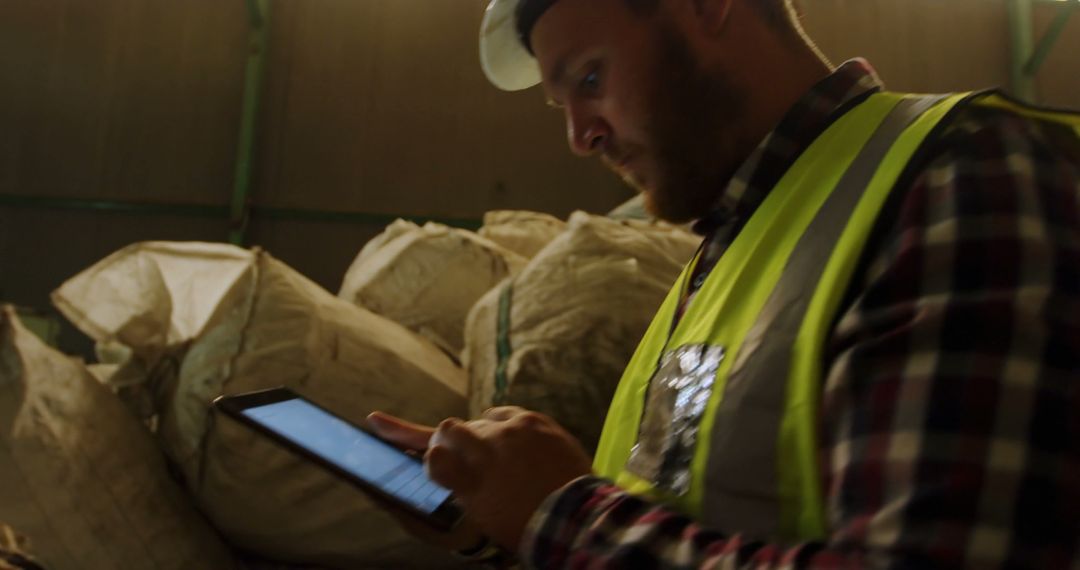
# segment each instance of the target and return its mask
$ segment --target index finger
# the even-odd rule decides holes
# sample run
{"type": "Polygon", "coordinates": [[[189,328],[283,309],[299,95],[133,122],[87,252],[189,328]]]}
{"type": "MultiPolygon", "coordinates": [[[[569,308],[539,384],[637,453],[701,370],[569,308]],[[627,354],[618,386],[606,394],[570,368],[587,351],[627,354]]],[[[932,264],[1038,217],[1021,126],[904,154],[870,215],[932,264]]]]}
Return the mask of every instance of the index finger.
{"type": "Polygon", "coordinates": [[[367,425],[379,436],[393,444],[405,449],[420,451],[427,449],[431,437],[435,430],[431,427],[413,423],[377,410],[367,417],[367,425]]]}

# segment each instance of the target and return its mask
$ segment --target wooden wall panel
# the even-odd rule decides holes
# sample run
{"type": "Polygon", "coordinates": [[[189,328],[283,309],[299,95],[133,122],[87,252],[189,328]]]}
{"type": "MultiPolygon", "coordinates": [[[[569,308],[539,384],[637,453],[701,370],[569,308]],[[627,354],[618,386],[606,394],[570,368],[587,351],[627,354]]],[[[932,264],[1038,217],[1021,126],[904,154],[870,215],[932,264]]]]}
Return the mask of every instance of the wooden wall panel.
{"type": "MultiPolygon", "coordinates": [[[[1010,89],[1010,33],[1005,0],[802,0],[805,28],[835,64],[855,56],[867,56],[890,88],[915,92],[958,91],[995,87],[1010,89]]],[[[1038,100],[1049,105],[1080,108],[1080,14],[1075,14],[1037,77],[1038,100]]],[[[1037,42],[1062,6],[1051,2],[1034,2],[1034,34],[1037,42]]]]}
{"type": "Polygon", "coordinates": [[[154,1],[142,0],[1,0],[0,5],[0,151],[0,192],[40,195],[170,202],[227,203],[230,190],[247,34],[243,2],[215,0],[154,1]]]}
{"type": "Polygon", "coordinates": [[[561,114],[546,108],[539,90],[506,95],[487,84],[478,66],[476,32],[485,1],[432,2],[428,0],[362,1],[327,1],[279,0],[275,5],[272,63],[267,89],[266,116],[257,199],[267,204],[376,212],[476,216],[488,209],[514,207],[566,214],[575,207],[604,212],[631,194],[597,163],[572,157],[566,145],[561,114]]]}
{"type": "Polygon", "coordinates": [[[875,67],[888,87],[895,90],[919,92],[959,91],[1007,85],[1009,80],[1008,58],[1009,54],[1008,29],[1004,0],[803,0],[804,24],[808,32],[832,61],[838,63],[855,56],[865,56],[875,67]]]}
{"type": "MultiPolygon", "coordinates": [[[[1036,76],[1036,87],[1040,101],[1048,105],[1076,109],[1080,109],[1080,10],[1076,10],[1071,17],[1049,56],[1044,62],[1036,76]]],[[[1041,38],[1052,20],[1064,6],[1050,3],[1038,3],[1035,7],[1034,15],[1035,39],[1041,38]]]]}

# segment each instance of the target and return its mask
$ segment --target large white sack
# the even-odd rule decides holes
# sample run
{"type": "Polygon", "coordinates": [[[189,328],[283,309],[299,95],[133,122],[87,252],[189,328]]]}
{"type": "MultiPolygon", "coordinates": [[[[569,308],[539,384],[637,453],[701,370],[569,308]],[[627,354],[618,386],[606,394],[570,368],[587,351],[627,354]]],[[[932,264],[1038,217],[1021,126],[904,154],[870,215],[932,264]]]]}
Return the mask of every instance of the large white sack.
{"type": "MultiPolygon", "coordinates": [[[[180,365],[150,364],[150,389],[162,447],[177,464],[200,507],[231,542],[262,557],[342,568],[415,568],[452,566],[456,563],[443,552],[412,539],[360,491],[237,423],[209,412],[208,406],[215,396],[286,385],[357,423],[376,408],[429,424],[466,411],[466,374],[431,343],[400,325],[337,298],[261,250],[234,249],[223,262],[218,245],[153,243],[132,245],[68,282],[57,294],[78,290],[101,291],[81,280],[103,278],[115,284],[124,280],[107,265],[117,259],[116,271],[154,262],[164,250],[167,258],[181,256],[198,268],[197,276],[215,274],[214,266],[247,257],[241,272],[232,272],[233,282],[204,300],[214,306],[195,311],[172,299],[171,305],[179,315],[206,314],[206,319],[187,329],[199,331],[192,339],[178,336],[161,361],[180,365]],[[129,257],[145,257],[137,264],[129,257]],[[202,246],[208,255],[200,259],[202,246]]],[[[114,291],[165,298],[170,295],[153,287],[185,279],[159,264],[162,279],[113,286],[114,291]]],[[[141,315],[109,315],[104,321],[115,323],[150,320],[141,315]]],[[[68,296],[65,304],[87,313],[79,299],[68,296]]],[[[138,348],[133,347],[134,359],[142,358],[138,348]]]]}
{"type": "Polygon", "coordinates": [[[632,221],[618,221],[577,212],[570,217],[568,229],[534,257],[522,272],[486,294],[471,311],[468,319],[465,363],[470,375],[470,411],[473,416],[494,405],[517,405],[551,415],[592,450],[596,446],[607,409],[621,374],[668,290],[701,241],[693,234],[668,226],[632,221]]]}
{"type": "Polygon", "coordinates": [[[194,242],[145,242],[121,249],[62,285],[52,296],[53,304],[77,327],[99,342],[115,341],[144,356],[154,355],[197,336],[221,300],[251,264],[252,252],[229,245],[194,242]]]}
{"type": "Polygon", "coordinates": [[[566,229],[566,223],[548,214],[530,211],[510,210],[497,210],[485,213],[482,227],[478,230],[479,235],[490,240],[511,251],[530,259],[551,241],[566,229]]]}
{"type": "Polygon", "coordinates": [[[352,263],[355,265],[372,255],[392,240],[404,234],[420,231],[422,227],[413,222],[399,218],[394,221],[375,237],[366,242],[352,263]]]}
{"type": "Polygon", "coordinates": [[[138,415],[152,424],[155,420],[154,392],[159,388],[152,380],[173,375],[189,341],[201,333],[212,313],[253,261],[251,252],[231,245],[195,242],[143,242],[119,250],[61,285],[51,296],[53,304],[78,328],[98,343],[98,356],[102,363],[120,365],[104,379],[138,415]]]}
{"type": "Polygon", "coordinates": [[[645,209],[645,205],[644,194],[639,193],[630,199],[616,207],[607,213],[607,217],[618,220],[632,220],[655,221],[655,217],[645,209]]]}
{"type": "Polygon", "coordinates": [[[432,223],[421,227],[399,220],[365,247],[346,273],[339,297],[397,322],[425,336],[456,359],[464,346],[464,323],[469,310],[482,295],[507,276],[517,273],[528,262],[525,258],[469,231],[432,223]]]}
{"type": "Polygon", "coordinates": [[[0,518],[31,539],[35,556],[47,568],[58,570],[205,569],[210,570],[234,568],[232,555],[213,529],[197,512],[179,484],[168,475],[165,459],[150,435],[114,395],[96,381],[79,362],[48,347],[19,323],[11,306],[0,309],[0,518]]]}

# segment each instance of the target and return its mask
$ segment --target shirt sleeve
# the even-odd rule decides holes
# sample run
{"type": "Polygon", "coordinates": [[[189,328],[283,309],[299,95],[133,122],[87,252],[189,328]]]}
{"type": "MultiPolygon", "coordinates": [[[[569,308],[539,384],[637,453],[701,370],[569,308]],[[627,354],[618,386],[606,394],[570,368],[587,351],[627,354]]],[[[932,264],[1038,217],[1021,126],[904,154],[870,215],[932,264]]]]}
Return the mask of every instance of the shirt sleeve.
{"type": "Polygon", "coordinates": [[[1065,568],[1080,565],[1080,413],[1080,273],[1080,159],[1048,141],[1048,127],[998,111],[971,109],[965,112],[930,149],[902,194],[882,237],[873,245],[832,334],[827,352],[821,435],[829,533],[824,542],[780,545],[705,529],[676,512],[628,494],[602,478],[582,477],[550,496],[532,518],[521,545],[521,559],[528,567],[545,569],[656,568],[1065,568]]]}

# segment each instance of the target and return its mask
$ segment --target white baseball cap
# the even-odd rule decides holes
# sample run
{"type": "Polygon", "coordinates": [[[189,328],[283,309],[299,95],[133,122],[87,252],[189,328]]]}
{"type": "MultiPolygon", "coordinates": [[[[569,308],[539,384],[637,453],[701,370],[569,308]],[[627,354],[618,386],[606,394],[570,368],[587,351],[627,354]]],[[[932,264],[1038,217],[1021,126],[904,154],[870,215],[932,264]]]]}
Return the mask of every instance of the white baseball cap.
{"type": "Polygon", "coordinates": [[[514,91],[526,89],[541,82],[541,74],[537,61],[525,44],[527,40],[522,38],[517,21],[522,4],[528,2],[533,5],[539,5],[538,11],[534,6],[534,17],[532,22],[555,1],[545,0],[541,2],[526,0],[491,0],[487,7],[482,21],[479,39],[481,65],[486,76],[492,84],[505,91],[514,91]]]}

